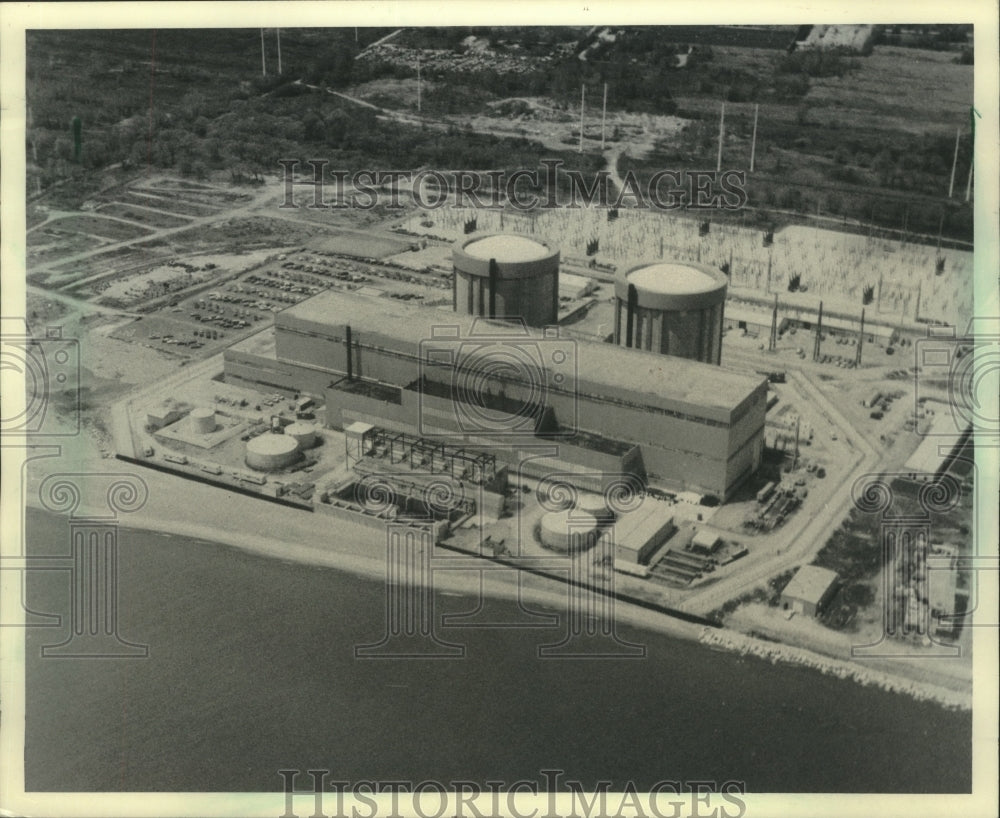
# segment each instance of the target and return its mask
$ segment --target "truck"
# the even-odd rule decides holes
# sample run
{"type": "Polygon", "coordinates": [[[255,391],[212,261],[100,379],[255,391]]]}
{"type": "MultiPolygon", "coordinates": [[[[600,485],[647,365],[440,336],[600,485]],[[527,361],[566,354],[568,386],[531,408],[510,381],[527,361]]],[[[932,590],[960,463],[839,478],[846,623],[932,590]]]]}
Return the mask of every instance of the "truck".
{"type": "Polygon", "coordinates": [[[763,488],[758,491],[756,498],[758,503],[762,503],[766,502],[773,492],[776,486],[775,482],[771,481],[766,484],[763,488]]]}

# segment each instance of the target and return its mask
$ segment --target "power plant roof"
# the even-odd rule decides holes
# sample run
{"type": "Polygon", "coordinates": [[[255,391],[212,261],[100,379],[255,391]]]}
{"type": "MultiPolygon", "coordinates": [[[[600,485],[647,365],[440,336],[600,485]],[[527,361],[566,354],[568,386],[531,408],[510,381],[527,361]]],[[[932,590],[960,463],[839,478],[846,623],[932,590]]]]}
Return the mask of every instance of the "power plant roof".
{"type": "Polygon", "coordinates": [[[285,309],[274,317],[276,330],[288,327],[314,332],[329,331],[332,337],[342,337],[344,325],[351,325],[356,341],[371,343],[384,339],[397,342],[391,347],[419,355],[421,347],[433,347],[437,337],[443,345],[464,340],[474,345],[485,340],[510,339],[511,343],[527,344],[543,354],[547,344],[570,345],[577,358],[567,364],[575,374],[578,388],[584,393],[613,394],[620,391],[643,397],[652,405],[688,404],[692,407],[714,407],[728,412],[734,409],[766,381],[763,377],[682,358],[629,349],[595,341],[552,339],[552,331],[467,316],[348,293],[327,291],[285,309]]]}
{"type": "Polygon", "coordinates": [[[522,262],[539,260],[549,255],[551,251],[544,244],[526,237],[512,234],[498,234],[471,241],[462,248],[470,256],[486,260],[492,259],[509,262],[522,262]]]}
{"type": "Polygon", "coordinates": [[[666,294],[693,294],[712,291],[725,284],[724,280],[721,282],[696,267],[680,263],[661,262],[638,268],[628,274],[628,280],[637,287],[650,292],[666,294]]]}

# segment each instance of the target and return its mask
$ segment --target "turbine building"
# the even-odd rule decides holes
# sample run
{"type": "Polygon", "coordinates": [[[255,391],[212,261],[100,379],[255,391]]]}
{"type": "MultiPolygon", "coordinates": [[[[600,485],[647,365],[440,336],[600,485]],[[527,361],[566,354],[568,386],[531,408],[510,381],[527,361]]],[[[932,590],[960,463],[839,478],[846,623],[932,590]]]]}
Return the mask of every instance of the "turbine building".
{"type": "MultiPolygon", "coordinates": [[[[560,338],[555,327],[543,329],[456,313],[329,290],[276,314],[273,332],[261,332],[225,350],[225,378],[264,391],[304,392],[325,399],[327,426],[342,429],[357,422],[473,450],[487,450],[534,475],[572,473],[581,487],[597,490],[624,473],[668,488],[714,494],[724,499],[759,467],[763,448],[767,384],[764,378],[638,348],[560,338]]],[[[540,244],[535,262],[553,258],[549,245],[540,244]]],[[[479,260],[487,271],[495,255],[489,248],[479,260]]]]}

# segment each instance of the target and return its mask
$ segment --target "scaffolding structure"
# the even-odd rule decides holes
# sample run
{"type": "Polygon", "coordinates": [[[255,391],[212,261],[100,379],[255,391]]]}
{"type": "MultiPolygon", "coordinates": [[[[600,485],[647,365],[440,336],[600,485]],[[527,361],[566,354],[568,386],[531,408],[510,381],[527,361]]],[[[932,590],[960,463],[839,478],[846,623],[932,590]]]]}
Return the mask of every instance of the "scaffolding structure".
{"type": "Polygon", "coordinates": [[[403,465],[412,470],[446,474],[458,480],[471,482],[477,485],[490,485],[497,476],[497,464],[495,455],[452,447],[442,442],[430,440],[402,432],[393,431],[365,424],[352,424],[348,429],[346,454],[349,467],[356,467],[363,457],[387,458],[389,466],[403,465]]]}

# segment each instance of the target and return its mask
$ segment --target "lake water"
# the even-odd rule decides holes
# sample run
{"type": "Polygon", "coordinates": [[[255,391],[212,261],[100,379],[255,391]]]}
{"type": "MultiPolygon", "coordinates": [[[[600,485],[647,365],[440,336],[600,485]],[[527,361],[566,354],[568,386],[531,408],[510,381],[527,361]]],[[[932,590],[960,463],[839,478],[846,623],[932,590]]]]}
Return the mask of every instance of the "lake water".
{"type": "MultiPolygon", "coordinates": [[[[646,659],[613,661],[538,659],[538,644],[558,641],[559,629],[440,629],[442,637],[466,644],[466,657],[455,660],[357,660],[353,646],[378,640],[385,628],[385,584],[340,572],[251,555],[222,545],[151,532],[121,531],[119,633],[150,646],[148,659],[91,660],[40,658],[41,645],[62,642],[68,632],[69,575],[62,571],[28,571],[29,608],[63,614],[65,627],[27,629],[26,788],[44,791],[281,791],[280,769],[329,769],[334,779],[543,782],[540,770],[554,767],[590,787],[598,780],[631,781],[641,790],[660,780],[740,780],[750,792],[968,792],[971,784],[971,715],[801,669],[718,652],[692,642],[622,625],[618,631],[626,640],[647,645],[646,659]]],[[[28,510],[28,545],[30,553],[68,553],[65,519],[28,510]]],[[[458,595],[440,595],[441,611],[472,610],[478,600],[458,595]]],[[[498,620],[511,615],[512,601],[487,602],[498,620]]]]}

